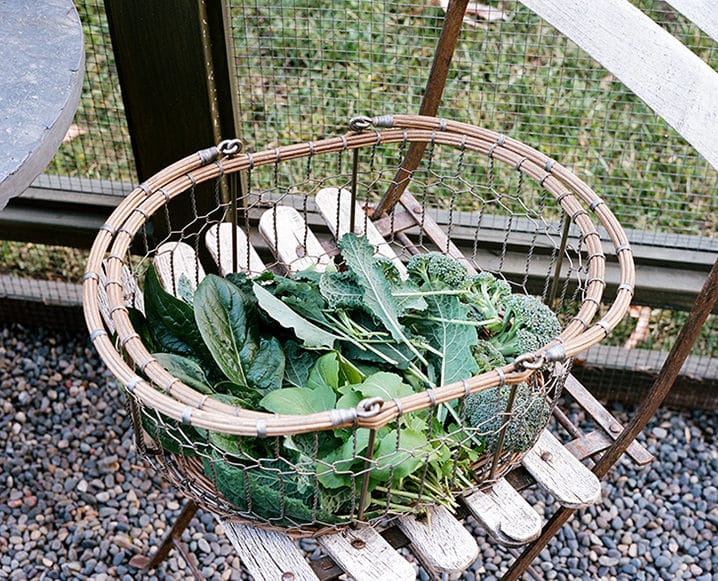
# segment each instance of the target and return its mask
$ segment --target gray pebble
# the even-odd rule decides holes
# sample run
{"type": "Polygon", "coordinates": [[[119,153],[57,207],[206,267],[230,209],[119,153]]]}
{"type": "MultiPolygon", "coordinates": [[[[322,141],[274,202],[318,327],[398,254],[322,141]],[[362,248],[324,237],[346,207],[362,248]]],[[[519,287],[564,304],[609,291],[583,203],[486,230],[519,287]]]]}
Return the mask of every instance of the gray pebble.
{"type": "MultiPolygon", "coordinates": [[[[118,388],[88,344],[85,333],[62,335],[0,323],[0,437],[7,439],[14,453],[0,465],[0,490],[6,493],[0,506],[0,578],[21,581],[25,579],[84,579],[133,581],[140,573],[128,564],[137,551],[152,554],[186,501],[134,451],[131,425],[118,388]],[[32,507],[24,501],[30,494],[36,498],[32,507]]],[[[660,411],[640,439],[656,457],[656,462],[642,470],[622,460],[605,479],[603,502],[577,514],[547,546],[533,565],[549,579],[633,579],[692,578],[702,581],[718,581],[718,513],[718,458],[714,458],[716,411],[660,411]],[[691,435],[690,445],[685,442],[686,429],[691,435]]],[[[216,579],[234,562],[237,567],[228,574],[230,581],[248,578],[233,549],[208,511],[199,511],[183,538],[195,547],[193,555],[201,571],[216,579]]],[[[481,537],[481,555],[462,578],[467,581],[500,579],[514,558],[510,551],[481,537]]],[[[166,579],[190,581],[193,576],[175,550],[147,579],[151,581],[166,579]]],[[[555,509],[553,499],[534,487],[523,492],[547,519],[555,509]]],[[[323,556],[315,540],[303,539],[299,545],[312,559],[323,556]]],[[[430,579],[426,571],[419,566],[418,579],[430,579]]]]}

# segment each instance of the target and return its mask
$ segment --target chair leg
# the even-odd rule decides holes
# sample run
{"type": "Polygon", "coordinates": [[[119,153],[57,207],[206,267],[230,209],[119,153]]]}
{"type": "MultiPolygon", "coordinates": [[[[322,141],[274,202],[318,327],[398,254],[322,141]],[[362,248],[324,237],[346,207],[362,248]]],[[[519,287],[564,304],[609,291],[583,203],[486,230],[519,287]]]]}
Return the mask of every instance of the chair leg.
{"type": "Polygon", "coordinates": [[[160,544],[157,550],[152,557],[145,555],[136,555],[131,559],[129,564],[133,567],[146,570],[147,571],[155,568],[168,556],[173,547],[177,549],[183,557],[194,576],[197,581],[205,581],[203,576],[196,565],[193,557],[181,539],[182,534],[187,527],[198,510],[197,504],[190,499],[185,505],[177,519],[160,544]]]}

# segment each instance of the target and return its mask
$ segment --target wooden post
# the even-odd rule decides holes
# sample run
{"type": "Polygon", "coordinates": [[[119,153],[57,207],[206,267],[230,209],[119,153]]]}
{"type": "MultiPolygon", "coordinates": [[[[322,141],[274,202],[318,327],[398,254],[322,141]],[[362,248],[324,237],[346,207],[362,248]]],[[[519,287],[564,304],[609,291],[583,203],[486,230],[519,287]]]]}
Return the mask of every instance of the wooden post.
{"type": "MultiPolygon", "coordinates": [[[[162,169],[191,153],[217,144],[221,139],[238,137],[233,106],[235,80],[232,61],[226,0],[104,0],[138,176],[141,182],[162,169]]],[[[184,199],[170,205],[172,229],[185,226],[194,218],[192,205],[184,199]]],[[[197,188],[196,202],[198,214],[208,214],[217,207],[213,184],[197,188]]],[[[157,218],[153,223],[155,241],[166,235],[168,226],[163,219],[157,218]]]]}

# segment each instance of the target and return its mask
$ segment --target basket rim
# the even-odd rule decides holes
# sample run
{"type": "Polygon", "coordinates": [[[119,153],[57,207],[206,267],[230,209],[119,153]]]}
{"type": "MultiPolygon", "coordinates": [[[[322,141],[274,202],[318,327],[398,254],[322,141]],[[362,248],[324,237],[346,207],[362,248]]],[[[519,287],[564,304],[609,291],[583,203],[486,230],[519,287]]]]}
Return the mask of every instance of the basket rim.
{"type": "Polygon", "coordinates": [[[239,153],[222,157],[216,146],[189,156],[164,169],[135,188],[118,206],[100,230],[91,249],[83,282],[83,307],[91,341],[113,374],[141,401],[174,419],[226,433],[249,436],[279,436],[352,426],[375,429],[402,415],[496,386],[526,381],[542,363],[567,359],[605,338],[624,316],[633,295],[635,268],[627,237],[621,225],[607,206],[583,181],[554,160],[525,144],[496,132],[468,124],[439,118],[411,115],[374,117],[375,131],[356,132],[315,142],[289,145],[254,153],[239,153]],[[552,195],[579,229],[589,258],[586,288],[580,309],[555,340],[511,364],[459,381],[383,403],[373,415],[362,416],[354,409],[334,410],[308,415],[282,415],[243,409],[213,400],[189,387],[164,369],[149,353],[131,324],[123,295],[122,269],[132,241],[147,220],[170,200],[196,184],[230,173],[287,160],[386,143],[402,142],[436,143],[471,150],[510,165],[535,180],[552,195]],[[606,257],[600,236],[588,212],[593,213],[608,234],[619,264],[620,280],[614,301],[600,320],[589,326],[604,293],[606,257]],[[127,362],[105,329],[98,298],[104,260],[108,277],[104,285],[119,343],[148,380],[140,376],[127,362]]]}

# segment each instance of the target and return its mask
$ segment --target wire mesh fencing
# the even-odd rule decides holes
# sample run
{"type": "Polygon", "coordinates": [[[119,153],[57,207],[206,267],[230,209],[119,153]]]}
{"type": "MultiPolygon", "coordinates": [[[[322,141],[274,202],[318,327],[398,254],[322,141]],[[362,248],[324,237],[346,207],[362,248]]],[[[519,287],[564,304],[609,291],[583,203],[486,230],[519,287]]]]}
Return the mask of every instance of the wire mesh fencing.
{"type": "MultiPolygon", "coordinates": [[[[655,248],[716,251],[717,174],[689,145],[598,63],[517,1],[493,2],[491,11],[467,14],[453,59],[439,115],[488,127],[537,146],[589,181],[610,205],[623,225],[643,242],[655,248]]],[[[351,115],[391,111],[418,111],[445,15],[444,4],[355,0],[335,5],[302,0],[285,0],[273,3],[246,0],[228,2],[241,137],[248,150],[313,139],[336,133],[351,115]]],[[[137,181],[103,5],[89,0],[77,3],[87,38],[87,66],[84,91],[73,129],[39,185],[90,194],[101,187],[118,195],[128,192],[127,183],[137,181]]],[[[615,348],[631,344],[651,361],[658,361],[683,314],[672,305],[652,312],[648,339],[635,342],[638,317],[628,319],[611,340],[615,348]]],[[[634,3],[714,68],[718,65],[714,41],[665,3],[647,0],[634,3]]],[[[713,378],[716,358],[715,321],[712,317],[694,354],[708,359],[706,378],[713,378]]],[[[27,262],[13,258],[24,250],[15,246],[3,250],[8,270],[19,273],[27,262]]],[[[444,212],[472,212],[459,195],[436,204],[444,212]]],[[[488,187],[488,173],[465,168],[465,178],[488,187]]],[[[616,364],[628,368],[628,350],[616,349],[609,355],[616,364]]],[[[474,252],[471,242],[462,248],[474,252]]]]}

